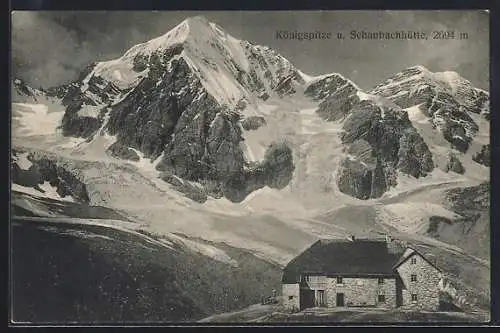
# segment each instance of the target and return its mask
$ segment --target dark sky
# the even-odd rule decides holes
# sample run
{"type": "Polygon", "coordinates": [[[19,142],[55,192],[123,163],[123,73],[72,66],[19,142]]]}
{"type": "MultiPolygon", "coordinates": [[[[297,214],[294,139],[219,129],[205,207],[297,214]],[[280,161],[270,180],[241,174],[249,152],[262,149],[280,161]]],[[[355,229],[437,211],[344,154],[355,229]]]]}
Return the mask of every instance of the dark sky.
{"type": "Polygon", "coordinates": [[[134,45],[162,35],[189,16],[201,15],[218,24],[229,33],[236,37],[274,48],[303,71],[312,75],[334,72],[338,72],[350,78],[363,88],[367,89],[391,75],[407,67],[420,64],[434,71],[454,70],[482,89],[489,89],[489,20],[487,11],[470,11],[365,11],[259,12],[42,12],[13,12],[12,17],[12,53],[13,75],[24,79],[34,86],[48,87],[68,82],[74,79],[81,68],[91,62],[108,60],[118,57],[134,45]],[[456,37],[461,32],[468,33],[468,40],[394,40],[386,41],[352,40],[348,38],[350,30],[381,31],[424,31],[430,34],[434,30],[455,31],[456,37]],[[332,32],[332,39],[313,41],[281,40],[276,38],[276,30],[332,32]],[[335,36],[338,32],[344,32],[348,37],[339,41],[335,36]]]}

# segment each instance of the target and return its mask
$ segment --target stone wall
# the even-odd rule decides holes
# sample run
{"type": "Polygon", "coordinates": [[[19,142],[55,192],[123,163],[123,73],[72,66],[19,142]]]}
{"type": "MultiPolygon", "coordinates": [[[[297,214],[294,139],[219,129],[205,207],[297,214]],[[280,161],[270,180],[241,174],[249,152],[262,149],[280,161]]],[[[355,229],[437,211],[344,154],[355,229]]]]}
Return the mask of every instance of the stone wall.
{"type": "Polygon", "coordinates": [[[300,309],[300,290],[298,282],[297,284],[283,284],[282,287],[282,300],[283,306],[287,309],[292,310],[296,310],[300,309]]]}
{"type": "Polygon", "coordinates": [[[377,307],[390,308],[394,308],[397,306],[396,297],[397,290],[396,289],[396,279],[394,278],[385,278],[382,286],[380,286],[379,291],[385,295],[385,302],[383,303],[378,303],[377,307]]]}
{"type": "Polygon", "coordinates": [[[397,270],[402,280],[403,284],[402,297],[403,295],[403,308],[417,310],[436,311],[439,307],[439,288],[438,284],[440,279],[440,272],[417,253],[413,253],[406,261],[397,268],[397,270]],[[416,275],[418,281],[411,281],[411,275],[416,275]],[[417,301],[412,300],[412,294],[417,294],[417,301]],[[413,263],[412,258],[417,260],[413,263]]]}
{"type": "MultiPolygon", "coordinates": [[[[379,285],[377,277],[359,278],[345,277],[342,284],[337,284],[337,277],[311,276],[308,282],[303,286],[315,291],[317,298],[317,290],[325,290],[326,307],[336,307],[336,297],[337,293],[344,293],[344,306],[370,306],[388,308],[396,308],[396,278],[384,278],[384,283],[379,285]],[[385,302],[381,303],[378,302],[378,294],[385,294],[385,302]]],[[[286,307],[300,306],[300,299],[295,300],[295,295],[300,296],[299,284],[283,284],[283,291],[284,303],[286,307]],[[292,300],[289,300],[288,296],[294,296],[292,300]]]]}
{"type": "Polygon", "coordinates": [[[395,278],[384,278],[384,283],[379,285],[377,277],[362,278],[348,277],[343,277],[343,284],[337,284],[337,277],[332,278],[327,278],[327,284],[326,295],[328,307],[336,307],[336,297],[337,293],[344,293],[344,306],[364,306],[385,307],[392,308],[396,307],[396,289],[395,278]],[[381,303],[378,302],[378,295],[383,293],[385,296],[385,302],[381,303]]]}

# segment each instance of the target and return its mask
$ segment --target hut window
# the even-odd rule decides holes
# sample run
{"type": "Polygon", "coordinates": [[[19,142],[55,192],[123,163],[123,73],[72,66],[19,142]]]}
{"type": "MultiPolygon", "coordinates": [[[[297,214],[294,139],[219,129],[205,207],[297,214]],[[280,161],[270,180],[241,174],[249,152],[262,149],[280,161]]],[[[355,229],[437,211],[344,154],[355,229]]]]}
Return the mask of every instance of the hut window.
{"type": "Polygon", "coordinates": [[[416,257],[412,257],[411,260],[411,264],[416,264],[417,258],[416,257]]]}
{"type": "Polygon", "coordinates": [[[412,274],[411,277],[411,282],[416,282],[417,280],[417,275],[416,274],[412,274]]]}
{"type": "Polygon", "coordinates": [[[337,284],[342,284],[343,282],[343,278],[339,276],[338,278],[337,276],[337,284]]]}

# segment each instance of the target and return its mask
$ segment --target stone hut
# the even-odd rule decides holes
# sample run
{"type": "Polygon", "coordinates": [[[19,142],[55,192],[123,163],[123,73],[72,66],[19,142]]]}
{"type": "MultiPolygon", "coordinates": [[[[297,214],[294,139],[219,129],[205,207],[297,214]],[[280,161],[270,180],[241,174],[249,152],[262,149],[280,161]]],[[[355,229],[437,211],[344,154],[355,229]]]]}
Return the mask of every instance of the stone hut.
{"type": "Polygon", "coordinates": [[[349,238],[340,240],[319,240],[291,261],[284,269],[282,277],[282,296],[284,306],[291,310],[299,310],[316,307],[367,307],[412,309],[426,311],[437,311],[439,307],[439,282],[441,275],[440,270],[420,253],[411,247],[401,248],[388,236],[381,240],[349,238]]]}

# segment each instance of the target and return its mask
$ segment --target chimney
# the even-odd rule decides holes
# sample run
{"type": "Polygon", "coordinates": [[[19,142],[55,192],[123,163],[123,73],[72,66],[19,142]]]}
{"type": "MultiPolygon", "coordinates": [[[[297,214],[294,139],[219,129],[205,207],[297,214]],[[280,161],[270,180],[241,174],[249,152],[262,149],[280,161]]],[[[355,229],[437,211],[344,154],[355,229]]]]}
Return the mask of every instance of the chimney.
{"type": "Polygon", "coordinates": [[[355,236],[353,235],[349,235],[347,238],[348,240],[352,242],[355,241],[355,236]]]}
{"type": "Polygon", "coordinates": [[[386,234],[385,235],[385,239],[387,248],[389,253],[397,254],[402,251],[401,250],[400,246],[390,235],[386,234]]]}

